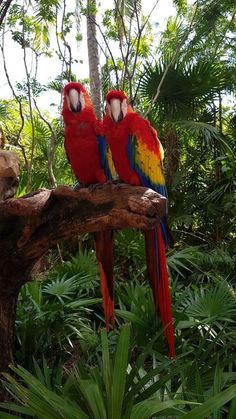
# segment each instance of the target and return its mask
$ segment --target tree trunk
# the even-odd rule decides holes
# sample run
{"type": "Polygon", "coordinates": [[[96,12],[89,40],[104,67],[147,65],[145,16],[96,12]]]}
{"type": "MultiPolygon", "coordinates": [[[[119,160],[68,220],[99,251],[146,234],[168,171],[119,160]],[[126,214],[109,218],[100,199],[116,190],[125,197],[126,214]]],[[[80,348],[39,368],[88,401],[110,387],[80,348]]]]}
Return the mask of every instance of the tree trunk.
{"type": "Polygon", "coordinates": [[[17,296],[22,285],[31,279],[32,269],[46,251],[61,241],[78,234],[82,234],[110,229],[121,229],[131,227],[142,229],[150,229],[155,227],[166,213],[166,199],[150,189],[142,187],[133,187],[129,185],[116,185],[108,183],[93,190],[86,188],[75,190],[69,187],[61,186],[51,190],[39,190],[22,198],[13,198],[0,203],[0,336],[0,371],[5,371],[12,361],[13,339],[17,296]]]}
{"type": "Polygon", "coordinates": [[[101,83],[99,67],[98,44],[97,40],[96,31],[96,0],[87,0],[87,41],[88,51],[89,69],[90,83],[91,97],[95,113],[98,119],[102,118],[101,108],[102,110],[101,101],[101,83]]]}
{"type": "Polygon", "coordinates": [[[4,150],[0,150],[0,202],[6,200],[4,199],[11,198],[15,194],[17,187],[19,183],[19,159],[17,155],[9,151],[4,150]]]}
{"type": "Polygon", "coordinates": [[[15,321],[16,309],[18,294],[18,290],[14,290],[14,293],[5,292],[1,290],[0,293],[0,349],[1,347],[0,354],[0,371],[3,371],[7,370],[9,364],[13,362],[13,353],[14,331],[14,325],[15,321]]]}
{"type": "Polygon", "coordinates": [[[0,6],[0,25],[2,24],[4,19],[13,0],[7,0],[3,2],[0,3],[4,3],[0,6]]]}
{"type": "Polygon", "coordinates": [[[167,186],[171,187],[173,183],[174,177],[175,174],[179,167],[180,152],[179,147],[178,137],[176,133],[173,131],[168,131],[165,136],[164,138],[166,151],[167,163],[166,178],[166,182],[167,186]]]}

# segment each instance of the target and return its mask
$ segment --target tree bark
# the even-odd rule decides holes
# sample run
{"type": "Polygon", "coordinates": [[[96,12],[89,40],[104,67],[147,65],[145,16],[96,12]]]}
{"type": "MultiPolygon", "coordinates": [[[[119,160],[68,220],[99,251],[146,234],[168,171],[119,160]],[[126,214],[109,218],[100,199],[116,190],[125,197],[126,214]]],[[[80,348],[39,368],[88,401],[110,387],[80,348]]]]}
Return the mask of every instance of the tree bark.
{"type": "Polygon", "coordinates": [[[0,150],[0,202],[8,198],[13,197],[16,191],[17,187],[19,183],[19,160],[18,156],[14,153],[9,151],[4,150],[0,150]]]}
{"type": "Polygon", "coordinates": [[[14,328],[16,309],[18,294],[18,290],[15,290],[14,293],[9,292],[5,292],[1,290],[0,293],[0,337],[1,359],[0,357],[1,371],[6,370],[9,364],[13,362],[13,350],[14,332],[14,328]]]}
{"type": "Polygon", "coordinates": [[[87,41],[88,51],[89,69],[90,83],[91,97],[94,109],[96,116],[100,119],[102,118],[101,109],[102,109],[101,102],[101,81],[100,77],[99,64],[98,45],[96,33],[96,0],[87,0],[87,41]]]}
{"type": "Polygon", "coordinates": [[[75,190],[69,187],[61,186],[53,190],[41,189],[22,198],[13,198],[0,203],[0,336],[0,371],[5,371],[12,360],[12,350],[17,296],[22,285],[31,279],[31,273],[34,266],[46,251],[62,240],[68,239],[74,235],[111,229],[121,229],[131,227],[142,229],[149,229],[154,228],[165,214],[166,208],[166,199],[150,189],[125,185],[108,183],[95,189],[83,188],[75,190]]]}
{"type": "Polygon", "coordinates": [[[168,131],[165,136],[164,138],[166,151],[167,163],[166,178],[166,182],[167,186],[171,187],[173,183],[174,177],[175,174],[179,167],[180,155],[179,143],[177,134],[173,131],[168,131]]]}

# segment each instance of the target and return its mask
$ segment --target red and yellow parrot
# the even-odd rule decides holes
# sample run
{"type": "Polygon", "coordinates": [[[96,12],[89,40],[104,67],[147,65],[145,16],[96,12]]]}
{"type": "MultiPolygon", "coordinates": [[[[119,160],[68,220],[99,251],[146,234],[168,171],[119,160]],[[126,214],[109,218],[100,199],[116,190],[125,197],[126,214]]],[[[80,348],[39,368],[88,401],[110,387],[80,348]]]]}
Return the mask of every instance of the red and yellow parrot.
{"type": "MultiPolygon", "coordinates": [[[[110,147],[115,168],[121,181],[133,185],[138,186],[142,185],[150,188],[162,195],[167,196],[162,164],[163,158],[163,149],[156,132],[149,122],[133,111],[132,107],[128,104],[126,95],[121,91],[112,90],[106,95],[107,110],[103,122],[103,130],[105,138],[110,147]]],[[[162,220],[159,226],[151,231],[145,231],[146,255],[148,275],[153,292],[156,310],[160,312],[165,335],[168,344],[170,357],[175,357],[174,331],[172,322],[171,299],[168,281],[165,246],[166,248],[168,235],[167,229],[166,220],[162,220]]]]}
{"type": "MultiPolygon", "coordinates": [[[[99,183],[103,184],[108,180],[112,180],[112,161],[111,154],[105,141],[101,134],[101,122],[97,120],[93,110],[91,101],[88,93],[80,83],[74,82],[70,82],[64,88],[63,108],[62,113],[64,124],[64,133],[65,139],[64,144],[68,160],[76,177],[80,184],[80,187],[84,187],[99,183]]],[[[99,266],[103,304],[107,329],[109,329],[110,320],[114,328],[114,289],[113,266],[114,262],[113,243],[113,234],[111,230],[94,233],[96,253],[99,266]]]]}

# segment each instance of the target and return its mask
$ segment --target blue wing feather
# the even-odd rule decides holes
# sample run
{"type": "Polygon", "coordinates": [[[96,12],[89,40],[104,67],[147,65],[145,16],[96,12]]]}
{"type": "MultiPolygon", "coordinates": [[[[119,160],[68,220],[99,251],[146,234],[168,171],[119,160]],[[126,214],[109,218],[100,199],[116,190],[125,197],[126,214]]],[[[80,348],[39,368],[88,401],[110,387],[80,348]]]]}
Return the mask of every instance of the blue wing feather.
{"type": "Polygon", "coordinates": [[[99,152],[100,156],[101,164],[104,170],[105,175],[107,179],[108,180],[112,180],[112,174],[109,167],[107,156],[107,147],[108,147],[104,137],[99,135],[97,135],[97,139],[99,147],[99,152]]]}

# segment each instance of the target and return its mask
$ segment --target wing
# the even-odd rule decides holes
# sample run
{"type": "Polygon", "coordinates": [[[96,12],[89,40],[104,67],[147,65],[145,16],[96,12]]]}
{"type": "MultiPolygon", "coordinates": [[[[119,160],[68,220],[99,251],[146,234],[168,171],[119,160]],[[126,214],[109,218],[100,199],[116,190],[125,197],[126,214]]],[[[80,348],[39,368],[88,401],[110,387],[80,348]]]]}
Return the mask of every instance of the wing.
{"type": "Polygon", "coordinates": [[[97,135],[97,139],[99,147],[99,151],[101,162],[101,164],[104,170],[107,180],[111,180],[115,179],[117,175],[116,174],[115,168],[112,157],[111,151],[103,136],[97,135]]]}
{"type": "Polygon", "coordinates": [[[163,171],[163,160],[164,154],[162,146],[157,137],[156,132],[147,121],[138,119],[138,125],[136,132],[129,135],[128,144],[128,151],[129,161],[132,169],[136,171],[140,178],[143,186],[149,187],[167,198],[167,193],[163,171]]]}
{"type": "MultiPolygon", "coordinates": [[[[148,121],[142,119],[138,121],[136,132],[128,137],[128,154],[131,167],[140,177],[142,185],[152,189],[167,198],[167,190],[165,184],[163,169],[163,162],[164,154],[162,146],[157,137],[156,131],[151,127],[148,121]]],[[[161,222],[161,229],[166,247],[171,240],[169,238],[169,228],[165,217],[161,222]]],[[[168,210],[166,206],[166,215],[168,210]]]]}

